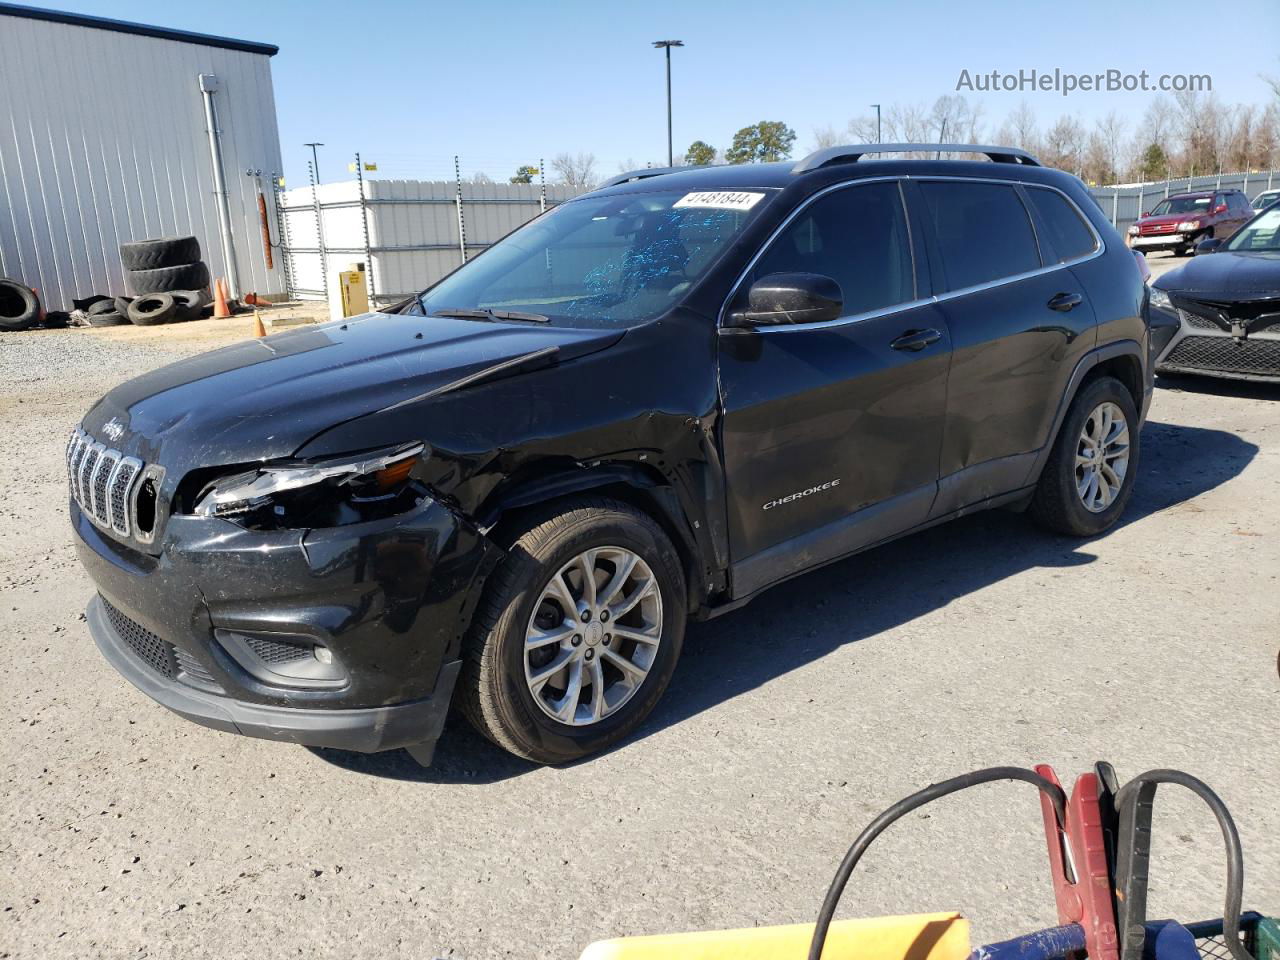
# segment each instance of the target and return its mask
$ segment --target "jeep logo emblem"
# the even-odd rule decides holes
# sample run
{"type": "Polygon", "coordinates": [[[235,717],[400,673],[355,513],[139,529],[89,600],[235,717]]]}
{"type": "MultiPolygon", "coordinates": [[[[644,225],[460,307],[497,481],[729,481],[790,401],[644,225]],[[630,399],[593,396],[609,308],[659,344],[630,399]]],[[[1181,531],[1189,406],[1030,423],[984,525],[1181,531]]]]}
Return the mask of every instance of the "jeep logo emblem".
{"type": "Polygon", "coordinates": [[[102,430],[111,441],[115,442],[122,436],[125,430],[124,424],[116,418],[113,417],[103,425],[102,430]]]}

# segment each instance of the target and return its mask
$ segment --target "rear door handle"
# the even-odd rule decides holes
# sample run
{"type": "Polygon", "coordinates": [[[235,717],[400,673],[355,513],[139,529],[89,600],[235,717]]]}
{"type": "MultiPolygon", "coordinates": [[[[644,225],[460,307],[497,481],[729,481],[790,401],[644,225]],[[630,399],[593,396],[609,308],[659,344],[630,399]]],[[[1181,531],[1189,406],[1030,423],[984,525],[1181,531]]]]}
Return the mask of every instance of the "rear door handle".
{"type": "Polygon", "coordinates": [[[1056,295],[1049,300],[1047,305],[1049,308],[1059,312],[1068,312],[1083,302],[1083,298],[1081,294],[1063,292],[1056,295]]]}
{"type": "Polygon", "coordinates": [[[940,340],[942,335],[938,330],[930,328],[921,330],[909,330],[890,342],[891,349],[918,352],[940,340]]]}

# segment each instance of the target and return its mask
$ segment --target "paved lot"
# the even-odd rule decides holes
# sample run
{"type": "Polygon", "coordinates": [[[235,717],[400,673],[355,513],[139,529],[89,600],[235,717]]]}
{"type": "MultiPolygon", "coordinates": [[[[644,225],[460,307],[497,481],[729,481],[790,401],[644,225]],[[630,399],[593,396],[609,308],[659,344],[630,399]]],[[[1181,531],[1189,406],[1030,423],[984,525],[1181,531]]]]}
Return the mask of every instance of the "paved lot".
{"type": "MultiPolygon", "coordinates": [[[[0,679],[0,957],[574,957],[590,939],[617,934],[810,920],[850,838],[885,805],[929,782],[984,765],[1049,761],[1072,773],[1105,756],[1127,777],[1152,766],[1180,766],[1210,781],[1234,810],[1246,847],[1246,905],[1280,914],[1280,769],[1277,658],[1280,589],[1280,389],[1184,381],[1159,388],[1144,439],[1138,492],[1121,528],[1090,543],[1044,536],[1010,513],[973,517],[825,569],[766,595],[741,612],[693,628],[668,697],[636,738],[611,754],[564,769],[532,768],[495,750],[454,720],[429,772],[397,753],[365,758],[230,737],[180,721],[134,691],[99,659],[80,616],[92,588],[75,562],[64,507],[63,439],[84,410],[114,382],[226,337],[232,324],[184,330],[182,341],[140,331],[35,333],[0,338],[0,595],[5,647],[0,679]]],[[[1030,788],[1003,784],[947,800],[897,825],[870,853],[847,894],[846,915],[958,908],[976,920],[975,936],[986,940],[1054,922],[1037,803],[1030,788]]],[[[1220,915],[1224,862],[1212,817],[1173,789],[1159,797],[1153,915],[1220,915]]]]}

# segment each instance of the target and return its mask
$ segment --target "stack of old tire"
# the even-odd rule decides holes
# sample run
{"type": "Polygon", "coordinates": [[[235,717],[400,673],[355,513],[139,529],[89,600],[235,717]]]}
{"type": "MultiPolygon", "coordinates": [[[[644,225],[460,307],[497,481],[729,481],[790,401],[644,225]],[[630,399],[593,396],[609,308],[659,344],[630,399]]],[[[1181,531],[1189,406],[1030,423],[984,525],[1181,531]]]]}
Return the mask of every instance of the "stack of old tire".
{"type": "Polygon", "coordinates": [[[121,244],[120,251],[129,297],[115,298],[116,309],[136,325],[152,325],[198,318],[211,301],[209,269],[202,260],[199,243],[194,236],[161,238],[121,244]]]}

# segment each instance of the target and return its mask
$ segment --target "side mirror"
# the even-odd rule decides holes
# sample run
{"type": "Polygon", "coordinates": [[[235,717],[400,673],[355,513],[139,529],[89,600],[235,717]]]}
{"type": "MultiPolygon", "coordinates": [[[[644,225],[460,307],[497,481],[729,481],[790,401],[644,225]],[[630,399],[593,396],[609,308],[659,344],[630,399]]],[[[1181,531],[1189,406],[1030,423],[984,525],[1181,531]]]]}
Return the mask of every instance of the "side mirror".
{"type": "Polygon", "coordinates": [[[1195,253],[1198,255],[1214,253],[1218,251],[1224,243],[1224,239],[1215,237],[1201,241],[1195,246],[1195,253]]]}
{"type": "Polygon", "coordinates": [[[843,296],[839,284],[833,279],[823,275],[797,272],[769,274],[756,281],[749,290],[747,308],[733,313],[731,320],[737,326],[785,325],[831,321],[840,317],[843,304],[843,296]]]}
{"type": "Polygon", "coordinates": [[[1220,204],[1214,208],[1212,212],[1216,214],[1226,213],[1228,208],[1226,204],[1220,204]]]}
{"type": "Polygon", "coordinates": [[[1140,217],[1144,218],[1150,216],[1150,212],[1148,211],[1142,211],[1140,215],[1140,217]]]}

